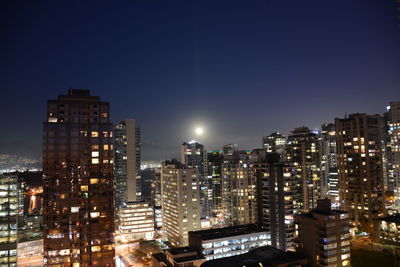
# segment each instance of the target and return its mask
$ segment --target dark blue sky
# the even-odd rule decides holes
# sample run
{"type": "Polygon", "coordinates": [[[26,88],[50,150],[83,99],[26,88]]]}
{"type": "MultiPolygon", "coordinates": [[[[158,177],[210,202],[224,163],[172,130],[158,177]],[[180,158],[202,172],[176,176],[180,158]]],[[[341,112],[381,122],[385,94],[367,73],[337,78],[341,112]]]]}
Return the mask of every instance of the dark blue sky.
{"type": "Polygon", "coordinates": [[[132,0],[122,1],[2,1],[0,15],[0,59],[1,117],[0,146],[8,147],[20,144],[28,151],[40,154],[42,121],[45,117],[46,100],[66,92],[68,88],[89,88],[94,94],[111,103],[111,114],[114,122],[126,117],[136,118],[142,126],[142,140],[155,146],[147,149],[145,158],[159,158],[164,156],[160,150],[150,150],[159,147],[178,147],[182,141],[193,138],[193,126],[202,124],[207,134],[199,139],[210,148],[220,148],[224,143],[235,142],[243,148],[259,147],[262,135],[277,131],[285,133],[300,125],[318,128],[321,123],[332,122],[335,117],[343,117],[345,112],[382,113],[389,101],[400,100],[400,15],[396,1],[360,0],[323,1],[319,0],[289,1],[278,0],[250,1],[158,1],[132,0]]]}

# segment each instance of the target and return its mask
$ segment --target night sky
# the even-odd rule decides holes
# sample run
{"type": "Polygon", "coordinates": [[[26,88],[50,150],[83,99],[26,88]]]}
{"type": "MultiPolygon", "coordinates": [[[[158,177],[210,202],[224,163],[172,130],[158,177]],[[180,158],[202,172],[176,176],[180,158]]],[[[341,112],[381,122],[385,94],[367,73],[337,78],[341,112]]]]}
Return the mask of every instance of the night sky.
{"type": "Polygon", "coordinates": [[[159,159],[179,152],[179,146],[183,141],[195,138],[193,129],[197,124],[205,127],[205,136],[198,139],[209,148],[221,148],[224,143],[238,143],[241,148],[260,148],[262,135],[277,131],[287,133],[302,124],[316,129],[322,124],[353,112],[382,113],[389,102],[400,100],[400,12],[395,0],[347,0],[325,1],[318,0],[210,1],[153,1],[147,0],[113,1],[13,1],[1,1],[0,18],[0,65],[1,111],[0,152],[8,150],[40,156],[42,123],[45,118],[46,100],[66,92],[68,88],[89,88],[92,93],[111,103],[111,115],[113,122],[129,117],[137,119],[141,125],[144,159],[159,159]]]}

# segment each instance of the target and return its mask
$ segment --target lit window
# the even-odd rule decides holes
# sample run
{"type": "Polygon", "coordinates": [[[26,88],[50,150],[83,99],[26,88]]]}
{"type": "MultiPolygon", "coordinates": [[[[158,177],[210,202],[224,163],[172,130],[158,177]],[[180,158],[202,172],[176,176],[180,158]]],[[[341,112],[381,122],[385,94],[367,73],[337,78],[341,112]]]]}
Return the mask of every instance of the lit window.
{"type": "Polygon", "coordinates": [[[55,123],[57,122],[57,118],[53,117],[49,117],[48,122],[55,123]]]}
{"type": "Polygon", "coordinates": [[[92,131],[91,136],[94,137],[98,137],[98,132],[96,131],[92,131]]]}
{"type": "Polygon", "coordinates": [[[91,179],[90,180],[90,184],[95,184],[99,183],[99,179],[97,178],[93,178],[91,179]]]}
{"type": "MultiPolygon", "coordinates": [[[[88,191],[88,187],[89,186],[85,185],[80,187],[81,189],[81,191],[88,191]]],[[[92,179],[91,178],[91,180],[92,180],[92,179]]]]}
{"type": "Polygon", "coordinates": [[[91,212],[90,215],[91,218],[95,218],[99,217],[100,213],[98,212],[91,212]]]}
{"type": "Polygon", "coordinates": [[[101,251],[101,247],[99,246],[92,246],[91,249],[92,252],[96,252],[101,251]]]}
{"type": "Polygon", "coordinates": [[[104,146],[103,144],[103,149],[105,150],[109,150],[109,145],[105,144],[104,146]]]}
{"type": "Polygon", "coordinates": [[[92,157],[99,157],[99,152],[97,151],[92,151],[92,157]]]}
{"type": "Polygon", "coordinates": [[[71,207],[71,213],[78,213],[80,208],[81,207],[71,207]]]}
{"type": "Polygon", "coordinates": [[[92,158],[92,164],[98,164],[99,163],[99,159],[97,158],[92,158]]]}

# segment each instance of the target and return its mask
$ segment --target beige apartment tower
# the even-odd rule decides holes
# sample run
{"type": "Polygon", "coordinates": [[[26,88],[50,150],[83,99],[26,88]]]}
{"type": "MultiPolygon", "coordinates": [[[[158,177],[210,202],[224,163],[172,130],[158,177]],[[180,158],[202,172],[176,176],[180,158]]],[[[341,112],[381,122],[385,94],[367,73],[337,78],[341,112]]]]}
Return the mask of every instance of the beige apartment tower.
{"type": "Polygon", "coordinates": [[[188,244],[188,232],[200,230],[200,217],[201,211],[200,207],[199,174],[199,170],[196,168],[189,168],[174,159],[170,161],[166,161],[162,164],[161,175],[161,183],[163,226],[165,237],[175,246],[184,246],[188,244]]]}

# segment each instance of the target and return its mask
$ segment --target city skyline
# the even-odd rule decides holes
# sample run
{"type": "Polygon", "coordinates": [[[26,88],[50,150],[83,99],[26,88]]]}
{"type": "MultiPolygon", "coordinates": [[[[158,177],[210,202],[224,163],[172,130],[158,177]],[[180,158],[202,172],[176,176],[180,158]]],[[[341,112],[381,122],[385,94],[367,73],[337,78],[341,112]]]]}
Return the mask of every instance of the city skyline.
{"type": "Polygon", "coordinates": [[[316,0],[294,1],[265,0],[117,1],[3,1],[0,5],[0,73],[0,115],[0,266],[105,267],[182,267],[253,266],[342,267],[397,266],[400,260],[400,0],[347,0],[328,2],[316,0]]]}
{"type": "Polygon", "coordinates": [[[1,68],[4,77],[0,83],[3,93],[1,100],[2,122],[7,125],[0,135],[0,145],[4,151],[10,148],[39,157],[41,149],[40,123],[45,117],[45,104],[48,95],[58,95],[70,88],[89,88],[93,94],[109,100],[113,109],[112,122],[116,123],[123,119],[134,118],[140,123],[143,133],[143,160],[159,160],[179,155],[179,144],[195,138],[208,149],[221,148],[224,143],[238,143],[241,148],[261,147],[261,137],[276,131],[286,134],[296,127],[304,125],[313,129],[351,113],[383,114],[385,106],[399,98],[398,90],[400,63],[400,42],[398,13],[396,2],[352,1],[336,2],[333,9],[317,1],[295,2],[289,5],[272,1],[267,3],[230,1],[229,5],[222,3],[198,2],[165,4],[131,3],[125,8],[115,7],[110,10],[102,2],[96,5],[82,4],[74,10],[61,3],[40,4],[28,3],[23,6],[10,3],[2,4],[1,29],[5,41],[0,44],[3,61],[1,68]],[[205,133],[202,138],[196,138],[194,130],[197,125],[204,126],[205,133]],[[18,98],[22,94],[27,95],[24,99],[18,98]]]}

